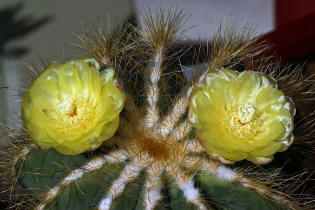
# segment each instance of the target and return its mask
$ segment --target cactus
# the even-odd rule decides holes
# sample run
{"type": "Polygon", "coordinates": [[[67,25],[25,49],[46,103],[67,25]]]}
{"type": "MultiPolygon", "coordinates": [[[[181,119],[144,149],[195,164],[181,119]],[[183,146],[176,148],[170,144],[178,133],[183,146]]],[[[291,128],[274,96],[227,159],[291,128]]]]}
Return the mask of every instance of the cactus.
{"type": "MultiPolygon", "coordinates": [[[[292,177],[281,178],[278,169],[256,168],[246,164],[232,165],[224,165],[222,158],[209,154],[195,129],[191,125],[191,113],[187,118],[191,95],[200,88],[204,79],[210,71],[220,71],[223,67],[234,71],[239,63],[250,70],[275,78],[279,90],[292,99],[297,109],[312,105],[312,101],[304,100],[314,95],[312,79],[300,76],[300,69],[296,69],[292,72],[276,65],[269,65],[270,60],[263,58],[257,58],[267,46],[251,38],[243,31],[236,33],[231,25],[218,32],[211,45],[209,53],[197,56],[202,66],[191,81],[185,80],[177,73],[180,54],[186,50],[171,53],[171,47],[179,38],[183,32],[182,26],[183,16],[181,12],[168,12],[147,13],[142,27],[121,27],[114,34],[109,34],[99,29],[93,35],[88,32],[78,36],[81,41],[81,46],[98,62],[101,74],[105,69],[115,69],[116,85],[123,90],[126,96],[125,106],[119,117],[119,126],[116,134],[106,141],[97,150],[81,153],[62,154],[55,150],[56,146],[44,147],[38,143],[42,139],[36,139],[35,145],[29,135],[29,129],[22,129],[22,133],[11,133],[13,140],[12,146],[1,151],[3,173],[1,178],[3,187],[8,187],[3,192],[8,195],[11,208],[18,209],[175,209],[289,209],[312,208],[312,203],[292,196],[294,189],[303,183],[303,174],[292,177]],[[172,65],[171,61],[178,65],[172,65]]],[[[314,128],[314,123],[306,122],[295,125],[295,144],[313,139],[312,133],[305,135],[314,128]]],[[[304,119],[312,119],[310,115],[304,119]]]]}

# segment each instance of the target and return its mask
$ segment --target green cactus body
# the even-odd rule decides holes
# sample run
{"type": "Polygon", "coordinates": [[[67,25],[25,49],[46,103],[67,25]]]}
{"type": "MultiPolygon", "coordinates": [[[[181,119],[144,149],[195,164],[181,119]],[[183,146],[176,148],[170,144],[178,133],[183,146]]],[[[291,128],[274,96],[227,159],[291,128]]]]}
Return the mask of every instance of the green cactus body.
{"type": "Polygon", "coordinates": [[[246,187],[241,183],[232,180],[237,176],[236,172],[223,166],[219,166],[211,171],[198,170],[190,175],[187,181],[178,182],[177,178],[168,175],[167,170],[162,171],[158,174],[152,174],[151,168],[146,168],[137,164],[135,160],[129,159],[120,151],[110,151],[106,154],[88,158],[86,155],[82,154],[74,156],[67,156],[60,154],[53,149],[47,150],[43,150],[33,149],[28,153],[24,162],[20,161],[17,165],[16,171],[19,171],[18,181],[25,187],[31,190],[33,196],[43,196],[42,201],[35,209],[98,209],[102,210],[109,209],[226,209],[287,209],[273,201],[269,200],[253,190],[246,187]]]}

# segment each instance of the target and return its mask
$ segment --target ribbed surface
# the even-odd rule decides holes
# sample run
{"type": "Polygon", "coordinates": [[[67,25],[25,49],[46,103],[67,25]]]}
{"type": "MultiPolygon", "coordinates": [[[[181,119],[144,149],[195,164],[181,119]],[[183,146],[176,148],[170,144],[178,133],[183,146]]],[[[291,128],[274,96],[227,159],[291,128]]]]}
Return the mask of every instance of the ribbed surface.
{"type": "MultiPolygon", "coordinates": [[[[54,209],[58,210],[81,209],[109,209],[113,210],[136,209],[149,209],[145,202],[144,204],[145,185],[150,175],[146,169],[136,170],[137,168],[132,166],[132,162],[128,160],[117,163],[113,163],[112,161],[96,162],[94,157],[88,162],[89,158],[82,154],[75,156],[65,156],[58,153],[54,150],[35,150],[30,151],[25,162],[20,161],[16,169],[20,183],[35,194],[43,194],[43,203],[36,208],[41,209],[54,209]],[[90,169],[85,166],[93,160],[90,169]],[[109,198],[107,205],[104,198],[109,198]],[[78,169],[87,170],[81,173],[78,169]],[[125,174],[131,175],[124,179],[125,174]],[[135,172],[130,171],[135,168],[135,172]],[[75,173],[72,171],[79,171],[75,173]]],[[[255,209],[259,210],[270,209],[285,209],[277,204],[260,196],[258,193],[246,188],[240,184],[221,179],[217,176],[199,172],[195,176],[185,184],[176,182],[174,178],[166,176],[161,177],[161,188],[160,193],[161,199],[154,205],[153,209],[173,209],[177,210],[206,209],[255,209]],[[194,202],[193,196],[200,196],[203,201],[198,201],[194,202]]]]}

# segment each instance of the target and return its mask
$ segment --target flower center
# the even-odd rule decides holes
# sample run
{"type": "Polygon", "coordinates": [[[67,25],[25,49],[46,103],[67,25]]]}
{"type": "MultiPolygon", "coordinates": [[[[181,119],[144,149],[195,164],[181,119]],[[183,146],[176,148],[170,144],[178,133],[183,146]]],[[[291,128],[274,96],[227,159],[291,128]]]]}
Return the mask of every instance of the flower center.
{"type": "Polygon", "coordinates": [[[58,108],[61,113],[65,115],[72,115],[73,117],[73,111],[74,113],[76,108],[74,103],[72,99],[68,97],[64,99],[63,100],[62,102],[58,104],[58,108]]]}
{"type": "Polygon", "coordinates": [[[262,122],[257,114],[257,112],[254,106],[249,104],[243,104],[232,108],[226,111],[226,118],[224,122],[224,124],[228,131],[230,135],[231,135],[239,139],[252,139],[257,133],[260,126],[262,122]]]}
{"type": "Polygon", "coordinates": [[[80,129],[81,128],[86,129],[93,119],[92,115],[93,113],[93,108],[88,98],[82,97],[71,98],[67,97],[62,100],[58,105],[58,107],[56,111],[58,116],[57,120],[60,124],[60,128],[80,129]]]}
{"type": "Polygon", "coordinates": [[[249,123],[253,118],[255,114],[255,108],[251,105],[247,104],[243,104],[238,107],[238,115],[239,121],[243,124],[249,123]]]}

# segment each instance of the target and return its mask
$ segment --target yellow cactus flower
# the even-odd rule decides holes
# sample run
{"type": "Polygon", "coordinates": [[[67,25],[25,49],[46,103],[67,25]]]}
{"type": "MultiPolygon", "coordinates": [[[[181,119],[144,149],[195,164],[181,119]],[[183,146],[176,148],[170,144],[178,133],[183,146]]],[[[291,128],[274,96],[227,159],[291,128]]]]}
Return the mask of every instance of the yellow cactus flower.
{"type": "Polygon", "coordinates": [[[195,127],[197,137],[212,158],[224,163],[233,163],[241,160],[246,159],[256,164],[265,164],[271,162],[274,154],[285,150],[292,144],[294,137],[292,133],[293,129],[293,118],[295,114],[295,109],[291,99],[278,90],[276,81],[271,77],[262,73],[251,71],[245,71],[241,73],[224,68],[217,71],[210,71],[206,76],[202,84],[193,91],[190,101],[189,114],[189,121],[193,127],[195,127]]]}
{"type": "Polygon", "coordinates": [[[23,121],[28,132],[34,142],[43,149],[54,148],[61,153],[68,155],[75,155],[86,151],[93,150],[100,146],[102,142],[112,137],[117,129],[119,122],[119,114],[123,107],[125,99],[124,93],[115,85],[114,70],[110,68],[103,71],[99,72],[100,67],[96,60],[87,58],[75,59],[62,64],[58,63],[51,65],[44,71],[33,81],[29,90],[24,96],[22,108],[22,115],[23,121]]]}

